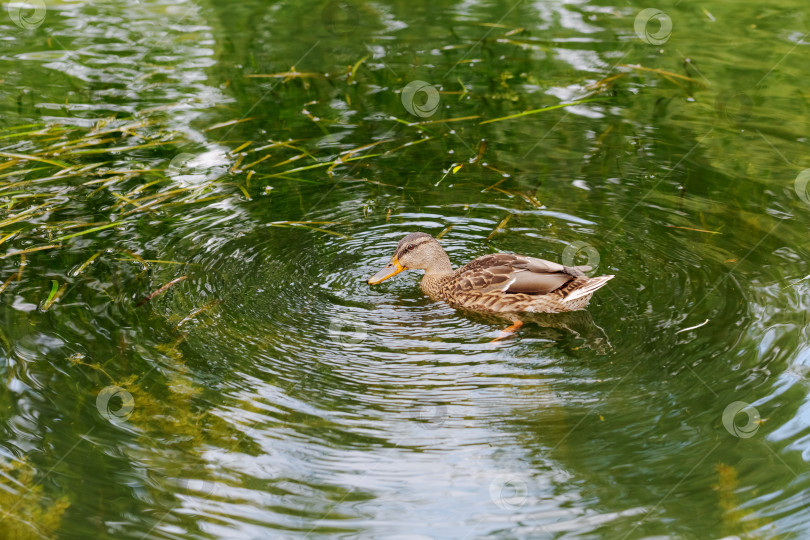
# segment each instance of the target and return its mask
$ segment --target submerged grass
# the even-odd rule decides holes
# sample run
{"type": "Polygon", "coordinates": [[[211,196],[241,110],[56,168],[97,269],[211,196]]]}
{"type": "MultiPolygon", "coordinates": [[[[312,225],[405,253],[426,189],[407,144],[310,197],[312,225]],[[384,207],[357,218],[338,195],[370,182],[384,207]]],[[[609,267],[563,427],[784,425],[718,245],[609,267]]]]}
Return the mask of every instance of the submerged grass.
{"type": "Polygon", "coordinates": [[[16,461],[0,462],[0,527],[3,531],[3,538],[23,540],[29,539],[54,538],[61,524],[63,515],[70,505],[66,496],[51,499],[45,495],[39,481],[36,480],[36,469],[26,460],[16,461]]]}
{"type": "MultiPolygon", "coordinates": [[[[187,208],[231,198],[236,202],[252,200],[271,191],[271,183],[326,183],[340,168],[353,161],[369,159],[379,154],[357,155],[371,148],[388,144],[391,140],[380,141],[325,156],[317,156],[299,140],[236,141],[221,164],[199,166],[192,161],[205,151],[195,153],[181,152],[190,146],[184,138],[153,119],[111,119],[101,121],[89,128],[66,124],[28,124],[0,130],[0,164],[0,261],[11,261],[0,266],[6,275],[0,283],[0,295],[21,279],[29,257],[62,258],[78,249],[80,262],[65,268],[65,276],[76,278],[86,273],[90,265],[100,257],[99,242],[115,246],[132,240],[140,227],[157,222],[171,222],[184,214],[187,208]],[[321,179],[299,177],[298,173],[309,172],[320,168],[321,179]],[[311,164],[295,167],[287,166],[302,158],[311,164]]],[[[343,235],[322,227],[324,223],[276,222],[269,225],[276,227],[305,227],[321,233],[343,235]]],[[[242,118],[214,124],[201,130],[207,132],[248,122],[255,118],[242,118]]],[[[55,289],[40,305],[43,310],[52,308],[66,288],[55,289]]],[[[132,250],[121,247],[113,250],[137,260],[143,271],[150,264],[132,250]]],[[[182,261],[164,261],[158,256],[151,261],[163,264],[186,264],[182,261]]],[[[142,299],[149,290],[140,292],[142,299]]]]}

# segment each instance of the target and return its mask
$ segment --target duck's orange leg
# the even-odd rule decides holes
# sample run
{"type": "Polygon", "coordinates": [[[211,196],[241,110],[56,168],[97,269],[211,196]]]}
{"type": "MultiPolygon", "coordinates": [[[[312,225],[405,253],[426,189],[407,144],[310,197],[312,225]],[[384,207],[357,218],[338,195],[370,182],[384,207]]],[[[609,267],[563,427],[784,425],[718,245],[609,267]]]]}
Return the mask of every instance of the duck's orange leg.
{"type": "Polygon", "coordinates": [[[501,331],[499,335],[494,339],[490,342],[493,343],[505,339],[509,337],[522,327],[524,323],[520,319],[516,319],[513,324],[501,331]]]}

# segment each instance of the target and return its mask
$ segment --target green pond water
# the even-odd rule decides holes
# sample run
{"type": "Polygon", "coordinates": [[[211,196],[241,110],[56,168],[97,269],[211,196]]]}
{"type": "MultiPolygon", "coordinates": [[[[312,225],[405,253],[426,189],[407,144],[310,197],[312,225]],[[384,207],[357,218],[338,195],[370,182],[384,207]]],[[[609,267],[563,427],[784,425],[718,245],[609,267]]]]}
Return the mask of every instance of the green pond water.
{"type": "Polygon", "coordinates": [[[498,1],[436,2],[155,0],[84,2],[5,3],[0,22],[0,538],[401,538],[807,538],[810,533],[810,120],[810,8],[805,0],[719,2],[498,1]],[[506,251],[597,267],[594,274],[616,274],[582,313],[530,318],[514,338],[490,344],[505,321],[456,311],[423,297],[414,271],[370,288],[364,280],[388,261],[399,238],[416,230],[438,235],[456,266],[482,254],[506,251]]]}

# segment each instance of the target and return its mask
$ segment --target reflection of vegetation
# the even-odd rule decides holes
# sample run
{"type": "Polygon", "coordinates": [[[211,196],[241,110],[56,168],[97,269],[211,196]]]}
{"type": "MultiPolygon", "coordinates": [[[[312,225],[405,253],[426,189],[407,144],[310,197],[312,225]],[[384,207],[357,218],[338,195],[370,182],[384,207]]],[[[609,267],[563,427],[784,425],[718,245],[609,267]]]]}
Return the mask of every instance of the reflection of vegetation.
{"type": "MultiPolygon", "coordinates": [[[[194,380],[194,374],[187,366],[180,346],[189,334],[205,326],[206,322],[200,321],[193,315],[185,318],[184,333],[179,335],[171,330],[166,343],[155,346],[160,358],[160,374],[134,374],[115,365],[115,370],[125,372],[121,379],[112,376],[113,367],[87,361],[79,354],[68,359],[72,365],[88,367],[104,376],[97,386],[108,384],[117,386],[132,395],[134,405],[130,415],[122,420],[113,420],[114,424],[125,423],[127,431],[137,430],[137,442],[127,454],[133,461],[124,468],[143,469],[147,475],[142,486],[157,501],[164,500],[173,509],[178,508],[191,498],[203,499],[215,496],[216,485],[232,479],[223,476],[204,454],[208,448],[219,447],[226,453],[241,452],[256,455],[259,451],[253,442],[249,431],[241,425],[234,426],[208,407],[203,397],[204,388],[194,380]],[[186,328],[192,320],[200,323],[192,329],[186,328]]],[[[193,530],[197,528],[196,518],[179,513],[175,515],[170,511],[162,516],[161,521],[193,530]]],[[[238,406],[242,411],[251,411],[253,407],[241,402],[238,406]]],[[[110,406],[114,411],[118,404],[114,403],[110,406]]]]}
{"type": "MultiPolygon", "coordinates": [[[[142,433],[144,446],[151,446],[151,437],[160,438],[167,434],[174,434],[167,446],[190,453],[184,457],[198,456],[197,451],[205,443],[219,443],[232,449],[241,446],[249,446],[250,440],[225,422],[222,418],[195,404],[195,400],[204,390],[192,380],[192,374],[186,364],[179,347],[188,334],[182,334],[171,342],[157,347],[163,357],[163,370],[165,378],[162,385],[148,385],[137,375],[131,374],[120,380],[116,379],[100,364],[87,362],[79,355],[72,356],[69,360],[72,364],[85,366],[104,374],[108,382],[125,390],[133,396],[135,404],[131,414],[126,420],[142,433]]],[[[162,444],[168,444],[164,438],[162,444]]],[[[187,466],[193,463],[184,462],[187,466]]]]}
{"type": "Polygon", "coordinates": [[[14,461],[0,464],[0,528],[3,538],[22,540],[54,537],[61,524],[63,515],[70,504],[65,496],[52,500],[43,495],[42,487],[36,480],[35,469],[25,461],[14,461]]]}
{"type": "Polygon", "coordinates": [[[763,519],[756,519],[749,517],[753,512],[742,508],[736,494],[738,486],[738,474],[736,469],[732,466],[720,463],[715,466],[718,477],[718,481],[715,487],[719,497],[719,502],[722,513],[723,526],[725,535],[735,535],[744,534],[746,538],[759,538],[759,536],[751,536],[752,532],[770,523],[763,519]]]}

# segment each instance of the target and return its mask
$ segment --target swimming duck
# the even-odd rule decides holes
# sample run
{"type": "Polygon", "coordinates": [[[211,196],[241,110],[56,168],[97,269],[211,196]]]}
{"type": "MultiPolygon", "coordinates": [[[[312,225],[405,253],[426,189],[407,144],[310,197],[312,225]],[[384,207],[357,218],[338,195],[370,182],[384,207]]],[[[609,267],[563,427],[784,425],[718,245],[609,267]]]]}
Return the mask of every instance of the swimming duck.
{"type": "Polygon", "coordinates": [[[595,291],[602,287],[615,276],[605,275],[592,278],[584,274],[592,268],[588,266],[570,267],[542,259],[507,253],[488,254],[477,258],[457,270],[453,270],[449,257],[437,240],[428,234],[419,232],[409,234],[400,241],[389,263],[368,280],[368,284],[375,285],[405,270],[420,269],[426,271],[419,287],[431,298],[445,301],[453,307],[480,312],[503,314],[513,321],[513,325],[504,330],[495,341],[508,336],[523,325],[518,314],[527,312],[544,313],[557,313],[584,309],[595,291]]]}

